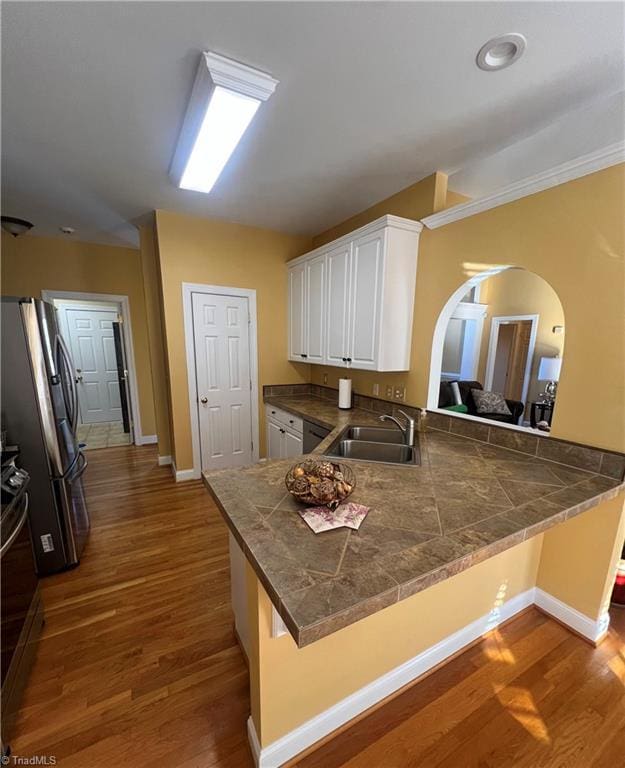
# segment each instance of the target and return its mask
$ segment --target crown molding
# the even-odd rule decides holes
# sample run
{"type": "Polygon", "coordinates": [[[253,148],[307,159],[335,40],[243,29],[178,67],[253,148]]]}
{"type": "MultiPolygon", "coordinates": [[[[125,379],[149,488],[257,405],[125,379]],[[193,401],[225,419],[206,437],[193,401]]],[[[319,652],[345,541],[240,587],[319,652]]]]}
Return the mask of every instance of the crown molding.
{"type": "Polygon", "coordinates": [[[429,229],[435,229],[459,220],[484,212],[491,209],[584,176],[617,164],[625,162],[625,140],[616,143],[566,162],[538,174],[523,179],[500,189],[492,194],[450,208],[422,219],[422,223],[429,229]]]}
{"type": "Polygon", "coordinates": [[[204,52],[203,54],[207,69],[214,84],[260,100],[265,101],[272,95],[279,82],[266,73],[212,52],[204,52]]]}
{"type": "Polygon", "coordinates": [[[336,248],[353,240],[363,237],[384,227],[392,227],[397,230],[402,230],[418,234],[423,230],[423,224],[419,221],[397,216],[390,214],[386,214],[356,229],[287,262],[289,266],[296,264],[300,261],[304,261],[310,258],[336,248]]]}

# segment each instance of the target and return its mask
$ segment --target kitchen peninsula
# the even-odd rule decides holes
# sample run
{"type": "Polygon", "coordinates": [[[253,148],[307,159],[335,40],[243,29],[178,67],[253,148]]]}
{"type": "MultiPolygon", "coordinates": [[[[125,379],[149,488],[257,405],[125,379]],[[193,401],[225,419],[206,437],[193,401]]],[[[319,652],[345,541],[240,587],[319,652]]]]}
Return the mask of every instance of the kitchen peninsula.
{"type": "MultiPolygon", "coordinates": [[[[342,529],[315,535],[297,515],[298,504],[285,490],[284,477],[293,460],[265,462],[242,470],[205,473],[204,479],[247,563],[247,619],[250,630],[249,656],[252,697],[251,739],[262,765],[278,765],[276,754],[285,760],[429,668],[421,657],[456,634],[459,638],[432,655],[433,664],[475,639],[466,628],[474,624],[478,636],[487,628],[480,619],[490,617],[491,627],[534,602],[566,623],[566,616],[556,614],[563,601],[554,595],[562,578],[547,537],[561,528],[575,528],[573,540],[585,541],[595,563],[612,556],[602,541],[621,523],[622,456],[543,437],[521,436],[510,430],[493,429],[490,443],[455,434],[456,421],[428,413],[431,426],[419,434],[421,466],[401,466],[352,461],[358,484],[351,500],[372,508],[358,532],[342,529]],[[278,614],[290,633],[280,636],[278,614]],[[368,698],[362,690],[379,686],[368,698]],[[304,684],[307,696],[297,695],[304,684]]],[[[330,401],[309,395],[265,399],[267,403],[333,430],[314,453],[322,454],[349,424],[379,425],[379,413],[358,408],[342,413],[330,401]]],[[[574,612],[587,620],[575,628],[595,641],[605,632],[603,583],[586,592],[574,612]]],[[[570,550],[578,576],[588,581],[582,546],[570,550]]],[[[567,577],[574,589],[576,577],[567,577]]]]}

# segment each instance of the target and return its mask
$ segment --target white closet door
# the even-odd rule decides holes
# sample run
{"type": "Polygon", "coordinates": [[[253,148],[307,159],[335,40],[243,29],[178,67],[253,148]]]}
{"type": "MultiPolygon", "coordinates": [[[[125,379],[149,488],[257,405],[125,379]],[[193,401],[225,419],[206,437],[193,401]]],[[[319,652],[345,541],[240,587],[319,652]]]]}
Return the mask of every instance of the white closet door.
{"type": "Polygon", "coordinates": [[[382,288],[384,233],[376,233],[356,240],[353,244],[351,283],[350,342],[348,357],[354,368],[374,370],[377,366],[382,288]]]}
{"type": "Polygon", "coordinates": [[[349,316],[350,292],[351,244],[347,244],[330,251],[327,255],[327,310],[326,349],[325,362],[329,365],[345,366],[348,355],[349,316]]]}
{"type": "Polygon", "coordinates": [[[241,297],[193,292],[192,297],[200,437],[201,459],[202,469],[220,469],[245,465],[252,463],[252,435],[249,318],[248,299],[241,297]]]}
{"type": "Polygon", "coordinates": [[[325,301],[325,281],[326,257],[324,253],[305,262],[306,270],[306,278],[305,282],[306,296],[306,346],[307,362],[322,364],[324,360],[325,301]]]}
{"type": "Polygon", "coordinates": [[[289,295],[288,299],[289,313],[289,359],[299,361],[306,361],[306,325],[305,321],[306,315],[306,293],[305,289],[306,277],[306,262],[289,267],[288,277],[289,281],[289,295]]]}

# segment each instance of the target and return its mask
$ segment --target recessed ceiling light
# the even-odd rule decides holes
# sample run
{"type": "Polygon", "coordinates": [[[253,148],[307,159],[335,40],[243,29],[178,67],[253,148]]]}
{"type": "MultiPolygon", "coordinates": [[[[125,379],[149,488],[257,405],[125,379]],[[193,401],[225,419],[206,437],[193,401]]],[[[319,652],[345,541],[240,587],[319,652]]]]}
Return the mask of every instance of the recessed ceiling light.
{"type": "Polygon", "coordinates": [[[175,183],[182,188],[206,193],[210,192],[261,103],[269,98],[279,82],[265,73],[211,52],[204,52],[200,63],[170,172],[175,183]]]}
{"type": "Polygon", "coordinates": [[[478,67],[483,70],[488,71],[503,69],[509,66],[520,58],[526,48],[527,42],[526,38],[522,34],[516,33],[511,33],[494,37],[482,46],[477,55],[476,62],[478,67]]]}
{"type": "Polygon", "coordinates": [[[63,234],[68,235],[72,235],[75,233],[75,229],[71,227],[67,226],[63,226],[59,227],[59,229],[63,234]]]}

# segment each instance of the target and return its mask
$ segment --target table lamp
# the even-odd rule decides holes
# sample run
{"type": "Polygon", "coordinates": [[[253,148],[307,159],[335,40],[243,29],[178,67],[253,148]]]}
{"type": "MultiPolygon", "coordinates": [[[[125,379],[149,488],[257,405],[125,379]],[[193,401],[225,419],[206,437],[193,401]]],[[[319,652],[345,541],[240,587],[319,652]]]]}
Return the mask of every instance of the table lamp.
{"type": "Polygon", "coordinates": [[[555,401],[556,391],[561,369],[562,358],[554,357],[541,357],[537,377],[539,381],[548,381],[544,393],[541,393],[540,397],[542,401],[551,404],[555,401]]]}

